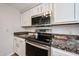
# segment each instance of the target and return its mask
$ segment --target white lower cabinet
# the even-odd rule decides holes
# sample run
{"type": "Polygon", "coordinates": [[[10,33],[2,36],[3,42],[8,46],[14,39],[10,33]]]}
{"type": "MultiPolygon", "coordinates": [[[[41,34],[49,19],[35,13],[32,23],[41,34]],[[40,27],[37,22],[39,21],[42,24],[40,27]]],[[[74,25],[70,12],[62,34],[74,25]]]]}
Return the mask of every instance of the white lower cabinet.
{"type": "Polygon", "coordinates": [[[63,50],[52,47],[51,48],[51,56],[79,56],[77,54],[73,53],[63,50]]]}
{"type": "Polygon", "coordinates": [[[25,39],[19,38],[20,37],[15,37],[14,42],[14,49],[15,53],[16,53],[20,56],[25,56],[26,54],[26,50],[25,46],[26,48],[25,39]]]}

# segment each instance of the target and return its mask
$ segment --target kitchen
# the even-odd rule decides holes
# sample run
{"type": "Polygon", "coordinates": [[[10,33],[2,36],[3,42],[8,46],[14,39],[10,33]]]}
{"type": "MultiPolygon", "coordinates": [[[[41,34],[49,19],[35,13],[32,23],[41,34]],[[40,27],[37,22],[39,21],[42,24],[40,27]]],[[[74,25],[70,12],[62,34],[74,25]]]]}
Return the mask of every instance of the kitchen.
{"type": "Polygon", "coordinates": [[[8,56],[8,55],[10,56],[14,54],[18,55],[19,56],[78,56],[79,54],[79,45],[78,47],[79,41],[79,27],[78,29],[79,23],[79,3],[4,3],[0,4],[0,29],[1,27],[0,32],[1,34],[0,41],[1,39],[0,44],[0,55],[3,56],[8,56]],[[5,39],[5,43],[4,41],[5,39]],[[6,20],[8,21],[5,21],[6,20]]]}

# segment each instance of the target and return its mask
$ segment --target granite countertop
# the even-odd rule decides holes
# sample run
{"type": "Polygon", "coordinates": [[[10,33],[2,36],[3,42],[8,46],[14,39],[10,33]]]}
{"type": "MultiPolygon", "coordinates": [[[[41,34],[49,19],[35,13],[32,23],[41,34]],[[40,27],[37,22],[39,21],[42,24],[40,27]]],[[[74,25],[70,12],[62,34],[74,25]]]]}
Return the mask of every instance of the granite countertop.
{"type": "MultiPolygon", "coordinates": [[[[74,36],[79,36],[78,34],[68,34],[58,33],[46,32],[46,34],[58,35],[63,35],[74,36]]],[[[23,31],[25,32],[14,32],[14,35],[23,34],[34,33],[38,33],[36,32],[31,32],[27,31],[29,32],[23,31]]],[[[44,31],[43,33],[45,33],[44,31]]]]}
{"type": "Polygon", "coordinates": [[[19,37],[24,39],[27,40],[39,43],[47,45],[50,45],[50,43],[46,43],[41,41],[39,41],[35,39],[34,33],[37,33],[35,32],[15,32],[14,35],[15,37],[19,37]]]}
{"type": "MultiPolygon", "coordinates": [[[[35,42],[44,44],[49,45],[50,45],[50,44],[46,43],[41,41],[35,40],[35,36],[33,34],[37,32],[16,32],[15,31],[14,36],[22,38],[26,40],[34,41],[35,42]],[[30,33],[32,34],[29,34],[30,33]]],[[[57,45],[54,45],[51,41],[51,46],[52,47],[58,48],[64,50],[78,54],[79,54],[79,50],[77,51],[73,51],[69,49],[64,47],[65,45],[61,46],[57,45]]],[[[65,34],[61,34],[49,33],[45,33],[48,34],[52,34],[52,36],[55,35],[65,35],[65,34]]],[[[68,35],[66,34],[68,36],[79,36],[77,35],[68,35]]],[[[52,41],[53,41],[53,40],[52,39],[52,41]]],[[[74,49],[73,48],[73,50],[74,50],[74,49]]]]}

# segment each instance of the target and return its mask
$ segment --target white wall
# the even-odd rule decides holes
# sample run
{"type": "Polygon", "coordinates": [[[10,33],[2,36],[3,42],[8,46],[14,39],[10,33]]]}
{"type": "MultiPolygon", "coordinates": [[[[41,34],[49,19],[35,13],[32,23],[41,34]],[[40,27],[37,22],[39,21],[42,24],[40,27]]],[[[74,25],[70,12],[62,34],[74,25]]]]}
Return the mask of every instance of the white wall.
{"type": "Polygon", "coordinates": [[[18,10],[15,9],[10,6],[8,6],[4,4],[0,4],[0,55],[4,55],[5,56],[11,54],[13,51],[13,33],[16,31],[22,31],[21,27],[19,26],[21,25],[20,22],[20,16],[21,16],[18,10]]]}

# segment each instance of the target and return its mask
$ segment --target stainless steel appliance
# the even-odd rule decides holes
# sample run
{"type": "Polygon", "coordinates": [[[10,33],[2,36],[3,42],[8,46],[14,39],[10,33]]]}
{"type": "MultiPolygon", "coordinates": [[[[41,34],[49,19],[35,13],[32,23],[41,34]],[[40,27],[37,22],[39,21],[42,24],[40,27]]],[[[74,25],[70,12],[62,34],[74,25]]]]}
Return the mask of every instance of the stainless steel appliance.
{"type": "Polygon", "coordinates": [[[32,19],[32,25],[41,25],[50,24],[50,14],[45,14],[47,15],[39,14],[41,15],[36,15],[31,17],[32,19]]]}
{"type": "Polygon", "coordinates": [[[29,56],[49,56],[50,54],[50,46],[45,45],[34,42],[30,41],[26,41],[26,55],[29,56]]]}
{"type": "Polygon", "coordinates": [[[29,56],[50,56],[51,54],[51,43],[52,35],[50,34],[41,33],[39,34],[38,35],[37,39],[33,38],[35,39],[30,38],[27,40],[26,41],[26,55],[29,56]]]}

